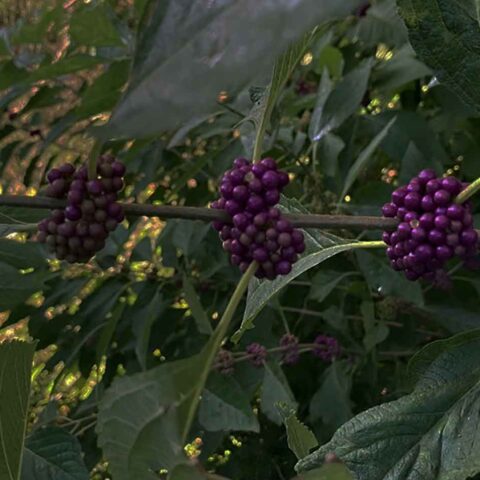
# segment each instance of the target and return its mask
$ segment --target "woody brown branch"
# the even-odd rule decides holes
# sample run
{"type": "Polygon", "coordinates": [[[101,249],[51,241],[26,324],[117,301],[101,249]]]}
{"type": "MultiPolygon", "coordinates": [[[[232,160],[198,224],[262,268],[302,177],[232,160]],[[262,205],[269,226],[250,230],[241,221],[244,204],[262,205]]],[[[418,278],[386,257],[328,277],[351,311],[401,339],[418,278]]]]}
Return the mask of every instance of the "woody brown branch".
{"type": "MultiPolygon", "coordinates": [[[[303,228],[347,229],[374,230],[395,230],[399,220],[377,216],[320,215],[316,214],[284,214],[285,218],[289,220],[293,226],[303,228]]],[[[224,211],[207,208],[196,207],[139,204],[135,203],[121,203],[127,216],[140,216],[157,217],[165,219],[185,219],[211,222],[217,220],[228,222],[231,220],[228,214],[224,211]]],[[[50,209],[66,207],[66,201],[46,197],[36,196],[0,195],[0,206],[11,206],[29,208],[45,208],[50,209]]]]}

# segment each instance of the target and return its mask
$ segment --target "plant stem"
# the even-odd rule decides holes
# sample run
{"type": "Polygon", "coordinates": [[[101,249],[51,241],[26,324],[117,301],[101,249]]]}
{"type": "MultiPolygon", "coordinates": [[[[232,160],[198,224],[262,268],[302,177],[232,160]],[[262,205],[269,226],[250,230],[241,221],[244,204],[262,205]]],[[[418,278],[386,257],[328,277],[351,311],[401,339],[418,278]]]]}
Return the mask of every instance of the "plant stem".
{"type": "MultiPolygon", "coordinates": [[[[394,230],[398,224],[398,220],[389,218],[369,216],[328,215],[306,214],[284,214],[285,218],[289,220],[294,227],[302,228],[343,229],[380,230],[394,230]]],[[[206,208],[194,207],[159,205],[151,205],[131,203],[122,203],[126,215],[135,216],[160,217],[165,219],[178,218],[211,222],[217,220],[228,222],[232,221],[224,211],[206,208]]],[[[0,206],[12,206],[30,208],[45,209],[65,208],[66,201],[46,197],[34,196],[0,195],[0,206]]]]}
{"type": "Polygon", "coordinates": [[[218,352],[225,337],[234,314],[248,287],[248,285],[258,266],[256,262],[252,262],[249,267],[240,280],[229,302],[221,319],[207,344],[201,352],[199,361],[203,360],[204,366],[199,380],[192,394],[193,398],[190,404],[187,414],[182,438],[185,442],[193,421],[202,392],[213,364],[218,352]]]}
{"type": "Polygon", "coordinates": [[[480,177],[473,182],[458,195],[455,200],[455,203],[460,204],[461,204],[465,202],[472,196],[477,193],[480,189],[480,177]]]}
{"type": "Polygon", "coordinates": [[[97,140],[93,146],[88,158],[88,162],[87,166],[88,170],[88,176],[89,180],[93,180],[97,178],[97,163],[99,155],[100,155],[103,144],[103,142],[97,140]]]}

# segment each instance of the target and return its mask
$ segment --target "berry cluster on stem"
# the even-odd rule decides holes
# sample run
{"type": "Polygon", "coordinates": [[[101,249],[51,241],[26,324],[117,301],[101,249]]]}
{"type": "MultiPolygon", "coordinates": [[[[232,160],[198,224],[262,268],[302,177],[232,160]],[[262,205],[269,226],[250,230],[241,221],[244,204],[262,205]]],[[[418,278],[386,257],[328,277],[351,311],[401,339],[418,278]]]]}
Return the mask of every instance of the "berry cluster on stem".
{"type": "Polygon", "coordinates": [[[400,187],[393,192],[391,201],[383,206],[382,212],[385,217],[397,218],[400,222],[394,232],[384,232],[383,239],[388,246],[387,254],[394,269],[405,273],[406,278],[413,281],[421,278],[432,281],[440,280],[446,276],[445,264],[455,256],[465,261],[476,255],[478,246],[478,234],[473,225],[473,218],[469,201],[462,204],[456,203],[456,198],[466,186],[454,177],[438,178],[434,171],[428,169],[422,171],[405,186],[400,187]]]}
{"type": "Polygon", "coordinates": [[[257,277],[272,280],[278,276],[290,273],[292,265],[305,250],[304,236],[302,232],[294,228],[290,222],[283,217],[279,209],[274,206],[280,201],[280,193],[289,182],[288,173],[279,170],[274,159],[266,158],[254,164],[243,158],[237,158],[234,162],[233,167],[224,174],[220,186],[220,198],[212,203],[212,208],[223,210],[232,218],[231,223],[216,220],[213,224],[215,229],[219,232],[223,247],[230,255],[231,262],[245,272],[253,261],[258,262],[257,277]]]}
{"type": "Polygon", "coordinates": [[[122,190],[124,186],[123,176],[125,172],[125,166],[110,155],[104,155],[98,160],[97,171],[97,178],[89,180],[87,168],[83,166],[76,170],[74,166],[67,163],[51,170],[47,176],[49,184],[46,190],[46,195],[51,198],[68,200],[64,209],[59,208],[52,210],[50,216],[39,223],[37,239],[42,243],[46,243],[50,251],[56,254],[57,258],[71,263],[80,262],[87,262],[95,253],[103,248],[109,232],[114,231],[119,223],[124,220],[124,212],[122,207],[117,201],[118,192],[122,190]]]}

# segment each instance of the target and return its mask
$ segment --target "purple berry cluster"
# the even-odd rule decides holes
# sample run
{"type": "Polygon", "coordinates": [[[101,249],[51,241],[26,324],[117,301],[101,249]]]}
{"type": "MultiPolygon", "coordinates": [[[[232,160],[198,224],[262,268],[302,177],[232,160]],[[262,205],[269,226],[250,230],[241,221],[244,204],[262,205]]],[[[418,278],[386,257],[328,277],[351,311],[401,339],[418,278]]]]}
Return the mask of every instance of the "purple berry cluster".
{"type": "Polygon", "coordinates": [[[268,355],[267,349],[262,345],[258,343],[251,343],[246,348],[246,352],[249,358],[249,361],[256,367],[262,367],[268,355]]]}
{"type": "Polygon", "coordinates": [[[433,281],[445,276],[444,266],[446,262],[455,256],[465,260],[475,255],[477,251],[478,236],[473,226],[471,206],[468,202],[462,205],[455,203],[455,198],[463,189],[462,183],[454,177],[438,178],[433,170],[428,169],[422,171],[405,186],[399,188],[393,192],[391,202],[384,205],[382,210],[384,217],[397,218],[400,222],[395,232],[384,232],[383,239],[388,246],[387,254],[394,269],[405,273],[406,278],[413,281],[422,278],[433,281]]]}
{"type": "Polygon", "coordinates": [[[47,176],[49,184],[46,190],[46,195],[50,197],[67,200],[67,205],[65,209],[56,209],[52,211],[50,217],[41,221],[38,225],[38,241],[46,244],[51,252],[56,254],[57,258],[71,263],[80,262],[87,262],[94,254],[105,246],[105,241],[111,231],[115,230],[117,226],[124,218],[123,208],[117,202],[117,193],[122,190],[124,185],[123,176],[125,172],[125,166],[110,155],[104,155],[98,160],[97,179],[89,180],[86,167],[82,167],[76,170],[74,166],[67,163],[51,170],[47,176]]]}
{"type": "Polygon", "coordinates": [[[281,190],[289,183],[288,174],[277,169],[276,161],[271,158],[266,158],[255,164],[243,158],[239,158],[234,161],[233,168],[225,173],[221,181],[220,191],[221,197],[212,203],[212,208],[224,210],[232,217],[232,225],[221,222],[214,222],[214,228],[219,232],[224,248],[230,255],[231,262],[245,272],[253,260],[260,264],[256,272],[257,277],[272,280],[277,276],[289,274],[293,264],[305,249],[304,236],[302,232],[293,228],[289,221],[283,218],[279,210],[275,205],[279,202],[281,190]]]}
{"type": "Polygon", "coordinates": [[[299,340],[295,335],[288,333],[281,337],[279,344],[282,349],[281,354],[281,359],[284,364],[288,365],[292,365],[298,362],[300,357],[299,340]]]}
{"type": "Polygon", "coordinates": [[[233,373],[234,369],[234,358],[231,352],[222,348],[218,353],[216,357],[214,365],[214,369],[220,373],[225,375],[229,375],[233,373]]]}
{"type": "Polygon", "coordinates": [[[340,356],[341,352],[340,346],[336,338],[325,335],[318,335],[314,341],[314,346],[312,351],[313,355],[322,360],[329,363],[340,356]]]}

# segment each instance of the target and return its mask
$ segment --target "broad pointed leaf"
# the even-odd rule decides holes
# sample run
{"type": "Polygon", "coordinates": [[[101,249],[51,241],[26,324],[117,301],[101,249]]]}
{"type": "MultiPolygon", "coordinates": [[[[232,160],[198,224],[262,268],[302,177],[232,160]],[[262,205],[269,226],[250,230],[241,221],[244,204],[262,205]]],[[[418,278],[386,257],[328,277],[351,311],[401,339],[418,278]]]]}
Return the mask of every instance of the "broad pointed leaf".
{"type": "Polygon", "coordinates": [[[395,401],[372,408],[358,415],[339,429],[330,442],[299,463],[297,467],[301,472],[321,465],[327,453],[334,452],[351,470],[358,480],[464,480],[480,472],[480,459],[478,452],[480,441],[480,433],[477,427],[480,420],[480,342],[478,330],[469,335],[462,334],[442,344],[432,356],[432,347],[426,347],[426,356],[423,361],[417,360],[419,379],[412,393],[395,401]]]}
{"type": "Polygon", "coordinates": [[[1,395],[0,410],[0,478],[7,480],[17,480],[19,475],[26,429],[30,391],[31,376],[33,356],[35,351],[35,344],[15,341],[13,342],[0,344],[0,391],[1,395]]]}

